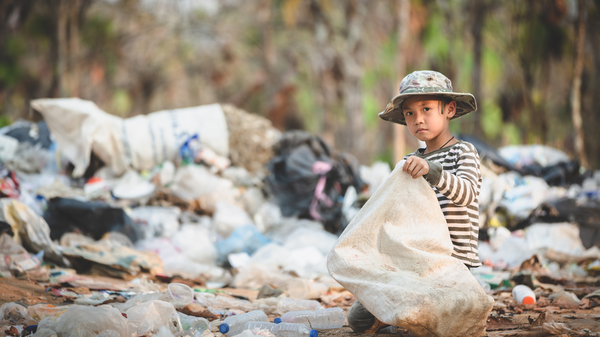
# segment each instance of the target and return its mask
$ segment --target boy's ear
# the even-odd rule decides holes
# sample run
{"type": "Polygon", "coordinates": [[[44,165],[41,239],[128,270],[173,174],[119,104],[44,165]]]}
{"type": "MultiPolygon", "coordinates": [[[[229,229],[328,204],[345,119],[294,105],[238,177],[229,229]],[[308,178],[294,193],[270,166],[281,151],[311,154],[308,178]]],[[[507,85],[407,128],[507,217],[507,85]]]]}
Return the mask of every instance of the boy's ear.
{"type": "Polygon", "coordinates": [[[446,112],[445,110],[446,115],[448,118],[452,118],[455,115],[456,111],[456,102],[453,100],[446,104],[445,107],[446,112]]]}

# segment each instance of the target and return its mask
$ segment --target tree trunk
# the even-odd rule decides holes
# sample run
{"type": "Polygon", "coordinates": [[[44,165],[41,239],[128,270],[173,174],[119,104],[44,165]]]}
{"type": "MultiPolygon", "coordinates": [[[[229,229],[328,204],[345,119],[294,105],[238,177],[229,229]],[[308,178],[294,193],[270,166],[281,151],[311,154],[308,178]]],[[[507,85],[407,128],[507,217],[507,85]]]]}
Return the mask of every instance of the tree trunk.
{"type": "Polygon", "coordinates": [[[80,0],[72,0],[71,3],[69,23],[69,63],[70,84],[69,82],[70,96],[79,97],[80,64],[79,51],[79,29],[78,22],[80,7],[81,7],[80,0]]]}
{"type": "Polygon", "coordinates": [[[581,79],[583,70],[584,60],[585,30],[585,0],[578,0],[578,26],[576,50],[576,56],[573,83],[571,96],[572,114],[573,124],[575,132],[575,147],[582,166],[589,169],[589,164],[585,150],[584,137],[584,133],[582,124],[581,109],[581,79]]]}
{"type": "Polygon", "coordinates": [[[274,32],[272,20],[272,14],[271,1],[268,0],[263,2],[262,15],[262,37],[263,57],[264,67],[267,79],[264,87],[265,91],[265,97],[267,116],[276,128],[283,131],[285,127],[283,123],[285,116],[281,116],[282,111],[277,110],[276,107],[275,97],[278,89],[278,81],[275,67],[276,61],[276,51],[274,43],[274,32]]]}
{"type": "MultiPolygon", "coordinates": [[[[397,61],[395,69],[397,82],[395,87],[399,89],[399,85],[406,71],[406,60],[405,53],[407,50],[408,32],[408,28],[410,17],[410,0],[400,0],[397,7],[398,22],[397,29],[397,34],[398,38],[397,45],[397,61]]],[[[406,153],[407,144],[406,139],[407,135],[405,126],[394,124],[393,126],[394,140],[394,145],[393,149],[394,153],[394,163],[396,163],[403,159],[403,158],[406,153]]],[[[396,91],[394,88],[394,95],[396,91]]]]}
{"type": "Polygon", "coordinates": [[[67,0],[59,0],[57,15],[57,36],[58,52],[56,60],[56,86],[57,84],[56,93],[58,97],[65,97],[66,91],[65,79],[67,67],[68,46],[67,35],[68,7],[67,0]]]}
{"type": "MultiPolygon", "coordinates": [[[[471,32],[473,39],[473,68],[472,77],[473,93],[478,103],[482,104],[483,100],[481,86],[481,65],[482,43],[482,33],[485,16],[485,8],[486,4],[483,0],[472,2],[472,21],[471,32]]],[[[481,119],[481,111],[472,115],[473,121],[472,128],[471,130],[476,136],[481,137],[483,136],[480,119],[481,119]]],[[[481,109],[479,105],[478,110],[481,109]]]]}

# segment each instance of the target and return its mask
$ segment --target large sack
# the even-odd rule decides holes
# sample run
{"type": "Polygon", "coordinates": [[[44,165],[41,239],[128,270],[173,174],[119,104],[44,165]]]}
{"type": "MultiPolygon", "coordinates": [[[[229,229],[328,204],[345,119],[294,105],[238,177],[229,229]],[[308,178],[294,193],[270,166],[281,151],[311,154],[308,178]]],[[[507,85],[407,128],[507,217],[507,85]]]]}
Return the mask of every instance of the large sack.
{"type": "Polygon", "coordinates": [[[376,317],[384,323],[395,325],[409,330],[418,336],[479,336],[484,333],[487,319],[493,304],[493,298],[487,295],[464,264],[451,256],[452,246],[446,222],[434,192],[424,179],[413,179],[402,170],[403,160],[354,218],[340,237],[328,257],[328,268],[333,278],[354,294],[359,301],[376,317]]]}
{"type": "Polygon", "coordinates": [[[137,170],[151,170],[155,165],[168,161],[175,161],[181,146],[192,136],[197,134],[202,144],[207,146],[220,156],[227,157],[229,153],[229,138],[227,126],[222,107],[217,104],[172,110],[161,111],[125,119],[106,113],[92,102],[74,98],[63,99],[38,99],[31,101],[31,106],[42,114],[65,157],[75,166],[73,177],[81,177],[89,164],[92,151],[117,174],[123,173],[130,167],[137,170]]]}

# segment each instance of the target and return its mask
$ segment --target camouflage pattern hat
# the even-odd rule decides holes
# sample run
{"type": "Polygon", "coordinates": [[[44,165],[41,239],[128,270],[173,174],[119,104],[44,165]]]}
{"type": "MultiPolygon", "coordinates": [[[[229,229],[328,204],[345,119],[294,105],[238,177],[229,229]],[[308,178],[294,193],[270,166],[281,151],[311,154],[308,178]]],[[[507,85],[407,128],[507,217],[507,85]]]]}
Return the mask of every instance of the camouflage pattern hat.
{"type": "Polygon", "coordinates": [[[399,88],[399,94],[390,101],[384,111],[379,113],[379,117],[384,120],[404,125],[407,125],[401,108],[404,100],[412,96],[427,95],[432,95],[446,97],[452,99],[457,103],[456,112],[452,119],[460,117],[477,110],[477,106],[476,101],[473,95],[469,93],[454,93],[451,82],[448,78],[439,72],[427,70],[416,71],[406,76],[402,81],[399,88]]]}

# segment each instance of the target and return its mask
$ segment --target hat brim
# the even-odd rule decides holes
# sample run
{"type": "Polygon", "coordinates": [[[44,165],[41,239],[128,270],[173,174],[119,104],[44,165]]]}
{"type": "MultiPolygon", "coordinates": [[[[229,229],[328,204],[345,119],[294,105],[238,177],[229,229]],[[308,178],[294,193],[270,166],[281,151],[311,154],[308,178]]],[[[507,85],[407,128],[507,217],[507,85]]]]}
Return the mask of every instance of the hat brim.
{"type": "Polygon", "coordinates": [[[400,94],[394,97],[388,104],[385,110],[377,115],[383,120],[399,124],[406,125],[406,122],[401,107],[403,101],[410,97],[417,96],[438,96],[450,98],[455,101],[457,105],[455,115],[450,119],[455,119],[477,110],[477,104],[475,98],[472,94],[468,93],[440,92],[426,92],[422,93],[410,93],[400,94]]]}

